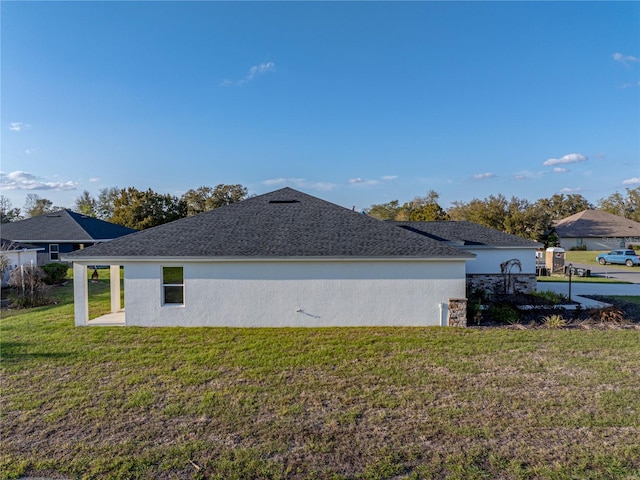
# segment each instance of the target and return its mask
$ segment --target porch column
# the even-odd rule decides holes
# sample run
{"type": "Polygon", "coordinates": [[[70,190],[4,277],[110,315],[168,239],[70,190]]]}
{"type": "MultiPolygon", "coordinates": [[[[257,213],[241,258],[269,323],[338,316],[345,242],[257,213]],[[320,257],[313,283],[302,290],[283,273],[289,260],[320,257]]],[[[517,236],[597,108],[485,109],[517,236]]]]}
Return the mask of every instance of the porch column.
{"type": "Polygon", "coordinates": [[[74,306],[75,326],[86,326],[89,318],[88,303],[88,278],[86,265],[75,262],[73,264],[73,274],[74,306]]]}
{"type": "Polygon", "coordinates": [[[118,313],[121,309],[121,295],[120,272],[120,265],[110,265],[110,287],[111,309],[111,313],[118,313]]]}

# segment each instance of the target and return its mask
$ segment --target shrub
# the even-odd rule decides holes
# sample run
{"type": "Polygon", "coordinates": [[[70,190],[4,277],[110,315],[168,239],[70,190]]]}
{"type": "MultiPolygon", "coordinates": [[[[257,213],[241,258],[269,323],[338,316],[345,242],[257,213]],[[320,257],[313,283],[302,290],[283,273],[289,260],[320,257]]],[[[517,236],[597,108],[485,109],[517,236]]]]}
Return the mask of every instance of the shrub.
{"type": "Polygon", "coordinates": [[[555,292],[548,290],[543,291],[539,291],[531,292],[530,296],[531,295],[548,301],[555,305],[559,304],[568,303],[568,296],[564,294],[555,292]]]}
{"type": "Polygon", "coordinates": [[[53,285],[62,283],[65,279],[68,271],[68,266],[63,263],[50,263],[41,267],[45,274],[44,281],[47,285],[53,285]]]}
{"type": "Polygon", "coordinates": [[[543,325],[547,328],[551,329],[555,329],[565,327],[567,323],[564,318],[560,315],[554,314],[555,315],[550,315],[543,318],[543,325]]]}
{"type": "Polygon", "coordinates": [[[8,284],[17,291],[17,296],[11,300],[16,307],[33,307],[47,304],[50,301],[46,295],[46,286],[44,283],[45,272],[40,268],[32,265],[24,265],[11,271],[8,284]]]}
{"type": "Polygon", "coordinates": [[[600,309],[592,309],[589,313],[590,317],[597,321],[602,323],[613,324],[620,324],[625,322],[625,312],[619,308],[613,306],[600,309]]]}
{"type": "Polygon", "coordinates": [[[585,251],[587,250],[587,246],[585,245],[581,245],[583,246],[574,246],[569,249],[571,251],[585,251]]]}
{"type": "Polygon", "coordinates": [[[520,315],[518,310],[512,306],[504,303],[495,304],[490,307],[488,311],[490,318],[495,321],[502,323],[513,324],[519,323],[519,319],[520,315]]]}

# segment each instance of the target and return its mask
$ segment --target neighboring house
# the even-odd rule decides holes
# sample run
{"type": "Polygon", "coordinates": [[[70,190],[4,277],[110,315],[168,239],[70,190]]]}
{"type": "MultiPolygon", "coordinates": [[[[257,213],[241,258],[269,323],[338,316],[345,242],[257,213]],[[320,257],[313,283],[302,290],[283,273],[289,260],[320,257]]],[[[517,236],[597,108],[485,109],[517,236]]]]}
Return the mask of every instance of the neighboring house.
{"type": "Polygon", "coordinates": [[[74,252],[62,257],[74,263],[75,325],[89,325],[87,266],[96,264],[111,265],[111,309],[126,325],[151,326],[317,327],[322,326],[412,326],[466,324],[465,262],[474,258],[473,254],[289,188],[279,190],[74,252]],[[120,265],[124,270],[125,309],[120,314],[120,265]]]}
{"type": "Polygon", "coordinates": [[[0,254],[6,262],[6,267],[4,260],[3,263],[4,269],[1,273],[1,286],[3,287],[7,286],[11,271],[23,265],[37,265],[37,252],[43,248],[32,245],[15,242],[6,239],[0,238],[0,254]]]}
{"type": "Polygon", "coordinates": [[[32,244],[43,249],[38,254],[37,264],[40,265],[60,261],[62,255],[77,250],[102,242],[106,242],[119,237],[135,232],[135,230],[78,213],[66,209],[18,221],[1,224],[1,237],[16,242],[32,244]]]}
{"type": "Polygon", "coordinates": [[[625,248],[631,245],[640,245],[640,223],[601,210],[586,210],[557,221],[554,226],[555,231],[560,241],[560,245],[564,250],[581,249],[598,251],[625,248]]]}
{"type": "Polygon", "coordinates": [[[490,292],[503,292],[506,286],[509,291],[530,292],[536,290],[536,253],[544,244],[532,241],[491,228],[467,221],[434,221],[432,222],[393,222],[398,226],[446,244],[472,253],[476,255],[476,260],[466,264],[466,270],[468,293],[480,288],[490,292]],[[518,260],[521,270],[516,265],[505,265],[509,274],[509,283],[505,284],[505,276],[502,270],[502,264],[511,260],[518,260]]]}

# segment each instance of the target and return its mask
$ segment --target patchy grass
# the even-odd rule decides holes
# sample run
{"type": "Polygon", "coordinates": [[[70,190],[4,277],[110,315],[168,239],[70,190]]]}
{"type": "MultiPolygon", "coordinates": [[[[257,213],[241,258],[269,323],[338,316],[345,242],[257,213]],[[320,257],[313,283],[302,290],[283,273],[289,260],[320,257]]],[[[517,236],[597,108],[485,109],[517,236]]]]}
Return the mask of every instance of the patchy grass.
{"type": "MultiPolygon", "coordinates": [[[[239,478],[290,479],[497,478],[615,479],[640,477],[640,354],[638,330],[395,328],[262,329],[196,328],[74,327],[68,286],[59,289],[60,305],[21,311],[3,312],[1,323],[1,369],[0,476],[48,475],[75,478],[239,478]]],[[[108,310],[108,296],[91,295],[91,311],[108,310]]]]}

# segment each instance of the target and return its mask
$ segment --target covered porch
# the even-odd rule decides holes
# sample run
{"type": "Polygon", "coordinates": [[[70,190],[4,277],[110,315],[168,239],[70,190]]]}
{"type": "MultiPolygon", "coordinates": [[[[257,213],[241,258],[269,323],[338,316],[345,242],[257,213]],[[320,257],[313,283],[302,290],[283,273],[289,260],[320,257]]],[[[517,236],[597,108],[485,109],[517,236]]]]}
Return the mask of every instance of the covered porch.
{"type": "Polygon", "coordinates": [[[120,277],[120,264],[109,264],[110,276],[109,284],[110,296],[110,313],[94,318],[90,319],[89,308],[89,282],[88,267],[90,264],[83,262],[74,261],[73,267],[74,283],[73,281],[74,299],[74,316],[75,326],[122,326],[126,325],[126,318],[124,308],[122,304],[121,297],[122,291],[120,277]]]}

